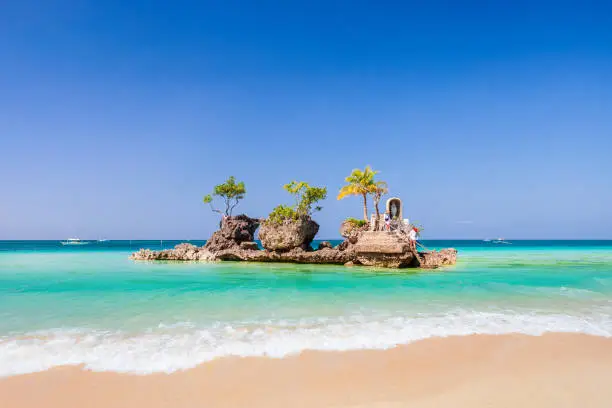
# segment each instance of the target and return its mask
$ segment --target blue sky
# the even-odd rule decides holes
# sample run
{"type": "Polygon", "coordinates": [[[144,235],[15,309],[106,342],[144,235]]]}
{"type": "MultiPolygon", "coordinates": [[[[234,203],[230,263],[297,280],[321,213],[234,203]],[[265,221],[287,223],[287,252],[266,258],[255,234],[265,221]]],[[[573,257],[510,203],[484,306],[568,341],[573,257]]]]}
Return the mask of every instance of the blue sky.
{"type": "Polygon", "coordinates": [[[331,194],[316,218],[321,223],[320,238],[335,238],[342,218],[362,215],[358,198],[334,199],[344,179],[353,168],[371,164],[389,184],[392,194],[404,198],[407,215],[425,226],[425,238],[612,238],[612,5],[608,2],[477,2],[259,1],[131,1],[23,1],[0,5],[0,168],[3,180],[0,204],[0,239],[122,238],[181,239],[207,238],[219,220],[201,201],[203,196],[230,174],[247,183],[248,195],[239,208],[252,216],[265,216],[276,204],[292,202],[281,186],[294,179],[327,186],[331,194]]]}

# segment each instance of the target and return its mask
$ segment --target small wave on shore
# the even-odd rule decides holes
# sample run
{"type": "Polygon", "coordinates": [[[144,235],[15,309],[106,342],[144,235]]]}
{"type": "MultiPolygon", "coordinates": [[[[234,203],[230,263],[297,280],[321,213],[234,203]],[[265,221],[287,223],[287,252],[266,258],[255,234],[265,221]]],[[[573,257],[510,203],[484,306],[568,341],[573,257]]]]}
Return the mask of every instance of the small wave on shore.
{"type": "Polygon", "coordinates": [[[190,368],[213,359],[231,356],[264,356],[280,358],[306,350],[339,351],[361,349],[383,349],[433,337],[461,336],[475,334],[497,334],[520,333],[530,335],[540,335],[547,332],[567,332],[612,337],[612,310],[601,310],[582,315],[549,314],[506,312],[478,312],[458,309],[444,314],[420,314],[413,316],[391,316],[375,318],[363,315],[329,318],[306,318],[294,320],[235,322],[202,327],[186,322],[165,325],[139,332],[66,329],[29,333],[17,336],[4,336],[0,338],[0,377],[47,370],[60,365],[82,365],[88,370],[124,372],[139,374],[162,372],[167,373],[190,368]]]}

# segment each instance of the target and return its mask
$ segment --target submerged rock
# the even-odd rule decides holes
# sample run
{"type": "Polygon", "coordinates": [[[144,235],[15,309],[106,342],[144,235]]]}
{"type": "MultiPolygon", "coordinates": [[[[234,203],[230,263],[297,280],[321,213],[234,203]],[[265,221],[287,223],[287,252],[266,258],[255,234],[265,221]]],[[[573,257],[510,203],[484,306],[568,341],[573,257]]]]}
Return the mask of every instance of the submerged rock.
{"type": "Polygon", "coordinates": [[[268,221],[264,221],[261,226],[259,233],[259,238],[263,247],[268,250],[279,252],[289,251],[296,248],[300,248],[306,250],[310,248],[310,245],[319,229],[319,224],[309,218],[305,218],[297,220],[286,220],[279,224],[268,221]]]}

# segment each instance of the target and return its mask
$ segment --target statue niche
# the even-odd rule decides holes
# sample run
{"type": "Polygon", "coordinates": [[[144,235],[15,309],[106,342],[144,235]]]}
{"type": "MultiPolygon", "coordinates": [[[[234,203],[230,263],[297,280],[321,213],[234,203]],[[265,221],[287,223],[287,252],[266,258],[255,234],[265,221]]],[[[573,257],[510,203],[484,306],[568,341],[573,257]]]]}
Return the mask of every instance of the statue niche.
{"type": "Polygon", "coordinates": [[[387,200],[386,205],[386,211],[389,212],[390,216],[392,220],[403,220],[403,206],[400,198],[394,197],[387,200]]]}
{"type": "MultiPolygon", "coordinates": [[[[397,227],[397,222],[402,222],[403,218],[403,205],[401,199],[396,197],[394,197],[387,200],[386,205],[385,212],[388,212],[392,221],[392,225],[391,228],[393,229],[397,227]]],[[[383,221],[384,218],[382,213],[380,220],[377,221],[376,214],[372,214],[370,222],[370,231],[381,231],[385,230],[385,225],[383,221]]]]}

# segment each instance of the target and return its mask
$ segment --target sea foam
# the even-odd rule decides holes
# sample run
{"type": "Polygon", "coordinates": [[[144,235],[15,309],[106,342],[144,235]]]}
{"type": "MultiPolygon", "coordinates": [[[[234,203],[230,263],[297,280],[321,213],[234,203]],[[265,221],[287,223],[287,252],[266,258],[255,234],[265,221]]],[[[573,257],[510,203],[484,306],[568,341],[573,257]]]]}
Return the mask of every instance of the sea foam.
{"type": "Polygon", "coordinates": [[[326,350],[385,349],[427,338],[481,334],[521,333],[531,335],[540,335],[546,332],[562,332],[581,333],[608,337],[612,336],[612,314],[605,310],[580,315],[504,312],[480,312],[457,309],[443,314],[419,314],[412,316],[374,316],[358,315],[330,318],[314,318],[291,320],[236,322],[199,327],[191,322],[164,324],[139,332],[106,331],[78,329],[64,329],[0,337],[0,377],[39,371],[62,365],[82,365],[89,370],[125,372],[140,374],[159,372],[167,373],[190,368],[207,361],[226,356],[264,356],[280,358],[306,350],[326,350]]]}

